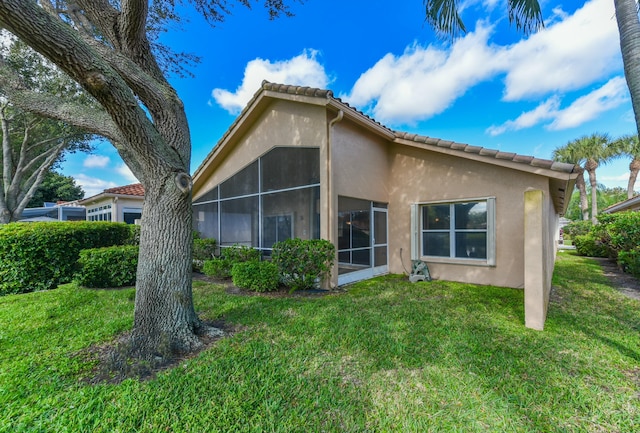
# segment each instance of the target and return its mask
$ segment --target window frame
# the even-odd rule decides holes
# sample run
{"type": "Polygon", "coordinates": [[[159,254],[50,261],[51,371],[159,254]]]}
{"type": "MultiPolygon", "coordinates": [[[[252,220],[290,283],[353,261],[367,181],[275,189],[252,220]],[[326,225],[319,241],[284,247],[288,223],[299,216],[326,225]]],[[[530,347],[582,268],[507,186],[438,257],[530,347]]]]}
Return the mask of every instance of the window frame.
{"type": "MultiPolygon", "coordinates": [[[[480,197],[422,202],[415,203],[411,205],[411,256],[412,260],[421,260],[432,262],[486,266],[495,266],[496,260],[496,198],[492,196],[488,197],[480,197]],[[486,202],[487,221],[486,234],[487,243],[486,248],[487,254],[487,258],[455,257],[455,249],[451,249],[448,256],[429,256],[421,254],[424,250],[423,239],[423,233],[428,232],[433,232],[423,228],[423,210],[426,206],[443,205],[449,205],[451,210],[454,210],[457,203],[486,202]]],[[[451,215],[449,223],[449,228],[444,231],[440,230],[432,231],[434,232],[445,232],[449,234],[450,238],[450,244],[455,245],[457,233],[478,232],[485,232],[482,229],[462,230],[455,228],[455,215],[451,215]]]]}

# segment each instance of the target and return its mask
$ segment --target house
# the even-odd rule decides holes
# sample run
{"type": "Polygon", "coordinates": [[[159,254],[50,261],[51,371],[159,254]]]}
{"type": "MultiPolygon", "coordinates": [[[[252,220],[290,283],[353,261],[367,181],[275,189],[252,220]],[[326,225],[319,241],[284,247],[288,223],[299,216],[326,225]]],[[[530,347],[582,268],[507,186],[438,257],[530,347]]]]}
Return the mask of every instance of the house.
{"type": "Polygon", "coordinates": [[[140,183],[106,189],[101,193],[81,200],[78,202],[86,207],[86,219],[89,221],[103,221],[124,222],[129,224],[133,224],[141,218],[144,199],[144,188],[140,183]]]}
{"type": "Polygon", "coordinates": [[[70,202],[61,202],[55,203],[45,202],[43,207],[25,208],[22,213],[19,221],[24,222],[53,221],[84,221],[86,218],[86,211],[84,206],[79,205],[77,201],[70,202]]]}
{"type": "Polygon", "coordinates": [[[268,257],[273,243],[290,237],[327,239],[334,243],[338,251],[331,285],[336,286],[387,273],[401,273],[411,265],[411,258],[426,261],[433,277],[438,279],[525,289],[525,325],[542,330],[546,315],[555,256],[558,218],[565,212],[577,175],[573,165],[560,163],[392,130],[348,105],[327,90],[262,82],[262,86],[196,171],[193,178],[193,196],[194,228],[204,236],[216,238],[222,247],[237,243],[258,248],[268,257]]]}
{"type": "Polygon", "coordinates": [[[615,204],[610,206],[602,211],[602,213],[614,213],[626,211],[640,211],[640,195],[631,198],[615,204]]]}

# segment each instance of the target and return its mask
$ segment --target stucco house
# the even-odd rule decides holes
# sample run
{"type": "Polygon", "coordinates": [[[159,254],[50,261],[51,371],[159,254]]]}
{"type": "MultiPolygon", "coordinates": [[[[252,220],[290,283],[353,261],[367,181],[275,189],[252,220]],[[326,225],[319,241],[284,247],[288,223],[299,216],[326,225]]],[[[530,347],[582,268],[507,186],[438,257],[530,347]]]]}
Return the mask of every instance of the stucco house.
{"type": "Polygon", "coordinates": [[[133,224],[141,218],[144,199],[144,188],[140,183],[106,189],[101,193],[79,201],[79,204],[86,206],[86,219],[89,221],[103,221],[124,222],[129,224],[133,224]]]}
{"type": "Polygon", "coordinates": [[[402,273],[416,258],[425,261],[436,279],[519,288],[525,291],[525,323],[531,328],[542,329],[546,315],[555,256],[558,218],[565,212],[577,175],[573,165],[565,164],[392,130],[338,99],[328,90],[263,82],[262,86],[196,171],[193,178],[194,226],[203,236],[216,238],[222,247],[238,243],[259,248],[267,257],[274,242],[291,237],[327,239],[334,243],[338,249],[331,285],[336,286],[386,273],[402,273]]]}

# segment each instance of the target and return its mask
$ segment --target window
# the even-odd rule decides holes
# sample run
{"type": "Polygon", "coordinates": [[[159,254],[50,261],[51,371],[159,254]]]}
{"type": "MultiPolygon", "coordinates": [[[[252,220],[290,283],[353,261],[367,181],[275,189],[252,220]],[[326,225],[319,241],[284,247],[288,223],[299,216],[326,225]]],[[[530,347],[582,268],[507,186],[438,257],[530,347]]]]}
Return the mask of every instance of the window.
{"type": "Polygon", "coordinates": [[[415,205],[412,215],[414,227],[414,231],[412,251],[415,259],[419,256],[425,257],[461,260],[479,261],[491,265],[495,264],[495,197],[486,199],[476,199],[453,202],[440,202],[415,205]]]}
{"type": "Polygon", "coordinates": [[[193,203],[193,227],[204,237],[219,239],[219,246],[228,246],[236,243],[261,249],[264,255],[269,255],[274,243],[293,237],[305,239],[318,239],[320,235],[320,215],[319,211],[320,195],[319,181],[320,153],[319,148],[275,147],[218,185],[209,190],[193,203]]]}

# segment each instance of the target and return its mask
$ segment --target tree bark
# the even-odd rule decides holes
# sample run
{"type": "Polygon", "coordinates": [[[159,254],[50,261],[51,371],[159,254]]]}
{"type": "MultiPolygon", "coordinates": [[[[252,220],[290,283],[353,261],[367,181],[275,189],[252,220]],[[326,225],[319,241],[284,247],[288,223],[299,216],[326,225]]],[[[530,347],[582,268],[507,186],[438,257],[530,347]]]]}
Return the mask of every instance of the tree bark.
{"type": "Polygon", "coordinates": [[[635,191],[634,189],[638,174],[640,171],[640,159],[636,158],[633,158],[629,165],[630,176],[629,178],[627,192],[627,199],[633,198],[635,191]]]}
{"type": "Polygon", "coordinates": [[[580,166],[580,173],[576,180],[576,187],[579,191],[580,203],[580,207],[582,214],[582,219],[585,221],[589,220],[589,215],[588,202],[586,190],[586,186],[584,178],[584,171],[580,166]]]}
{"type": "Polygon", "coordinates": [[[597,188],[596,171],[598,164],[595,160],[589,159],[586,164],[585,168],[588,173],[590,182],[591,190],[591,220],[593,224],[597,224],[598,205],[597,204],[597,188]]]}
{"type": "Polygon", "coordinates": [[[630,91],[632,105],[635,117],[637,131],[640,133],[640,21],[638,17],[638,13],[636,0],[614,0],[615,11],[619,32],[621,49],[626,80],[630,91]]]}

